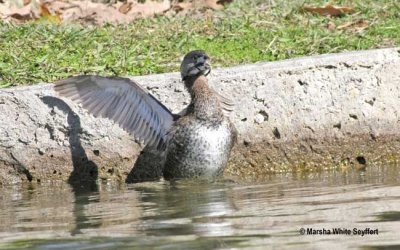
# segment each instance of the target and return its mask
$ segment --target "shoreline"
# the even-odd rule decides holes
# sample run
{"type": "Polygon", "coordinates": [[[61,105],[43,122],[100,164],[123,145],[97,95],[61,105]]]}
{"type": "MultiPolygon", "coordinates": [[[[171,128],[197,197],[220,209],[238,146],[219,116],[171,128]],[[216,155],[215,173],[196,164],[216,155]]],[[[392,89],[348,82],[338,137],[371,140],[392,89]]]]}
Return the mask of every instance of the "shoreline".
{"type": "MultiPolygon", "coordinates": [[[[273,62],[266,62],[212,70],[210,77],[211,85],[219,92],[236,100],[236,109],[231,118],[239,133],[238,144],[234,147],[225,175],[244,177],[275,173],[331,169],[342,165],[365,169],[379,164],[398,163],[400,156],[400,95],[400,48],[390,48],[306,57],[273,62]]],[[[105,118],[95,118],[68,100],[57,97],[49,84],[40,84],[34,86],[0,89],[0,184],[54,180],[77,181],[88,179],[109,179],[129,182],[135,179],[153,179],[162,174],[156,156],[151,152],[141,153],[143,147],[134,141],[133,137],[105,118]]],[[[147,76],[131,77],[147,89],[174,113],[178,113],[188,104],[189,98],[180,79],[179,72],[147,76]]]]}

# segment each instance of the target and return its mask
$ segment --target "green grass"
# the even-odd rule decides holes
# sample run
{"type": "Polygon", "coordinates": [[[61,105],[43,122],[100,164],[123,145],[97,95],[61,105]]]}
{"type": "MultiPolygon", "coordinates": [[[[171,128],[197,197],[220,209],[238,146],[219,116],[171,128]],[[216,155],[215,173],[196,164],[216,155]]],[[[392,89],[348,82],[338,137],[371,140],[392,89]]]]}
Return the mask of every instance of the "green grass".
{"type": "Polygon", "coordinates": [[[178,70],[182,55],[192,49],[205,49],[211,57],[214,67],[228,66],[259,61],[272,61],[308,55],[346,51],[398,46],[400,42],[400,6],[397,0],[384,0],[376,1],[370,0],[336,1],[335,5],[352,5],[357,13],[337,18],[319,16],[301,11],[303,5],[323,6],[325,1],[293,1],[275,0],[275,5],[269,5],[269,1],[236,0],[224,10],[201,16],[173,17],[162,16],[145,19],[139,19],[129,25],[94,27],[86,27],[78,25],[57,25],[40,22],[33,22],[20,25],[11,25],[0,22],[0,87],[33,84],[40,82],[51,82],[72,75],[88,73],[107,75],[139,75],[174,71],[178,70]],[[367,20],[371,25],[361,33],[343,30],[328,30],[327,25],[331,22],[337,25],[358,20],[367,20]]]}

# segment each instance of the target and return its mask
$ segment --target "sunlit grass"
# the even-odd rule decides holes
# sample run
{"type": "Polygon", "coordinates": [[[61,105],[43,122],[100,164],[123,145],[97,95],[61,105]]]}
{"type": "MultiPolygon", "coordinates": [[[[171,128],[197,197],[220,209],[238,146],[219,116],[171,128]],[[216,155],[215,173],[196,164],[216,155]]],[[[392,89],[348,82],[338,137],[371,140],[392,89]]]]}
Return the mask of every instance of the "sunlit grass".
{"type": "Polygon", "coordinates": [[[51,82],[67,76],[86,73],[93,73],[105,75],[138,75],[177,71],[182,55],[192,49],[202,48],[211,56],[214,67],[228,66],[259,61],[272,61],[307,55],[396,46],[400,45],[400,15],[399,7],[395,0],[371,1],[373,0],[335,1],[336,5],[349,5],[355,7],[356,13],[338,18],[323,17],[301,11],[303,5],[324,5],[324,1],[262,1],[236,0],[225,11],[211,12],[201,16],[173,17],[161,16],[156,18],[140,19],[129,25],[96,27],[86,27],[79,25],[57,25],[40,22],[15,25],[0,23],[0,86],[8,86],[32,84],[40,82],[51,82]],[[329,23],[337,25],[358,20],[367,20],[370,26],[361,32],[342,30],[331,30],[327,28],[329,23]]]}

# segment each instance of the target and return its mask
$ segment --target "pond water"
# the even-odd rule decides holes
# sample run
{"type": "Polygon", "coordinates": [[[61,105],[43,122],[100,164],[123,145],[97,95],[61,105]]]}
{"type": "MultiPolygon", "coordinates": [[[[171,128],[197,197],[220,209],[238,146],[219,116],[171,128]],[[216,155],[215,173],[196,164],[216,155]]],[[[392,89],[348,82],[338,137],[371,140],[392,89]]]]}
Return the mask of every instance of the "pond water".
{"type": "Polygon", "coordinates": [[[155,182],[116,185],[107,183],[82,185],[61,183],[0,187],[0,249],[263,249],[267,248],[278,249],[352,248],[357,249],[400,249],[400,168],[395,166],[373,166],[364,171],[349,170],[317,173],[273,175],[267,176],[260,180],[228,180],[212,182],[197,181],[155,182]]]}

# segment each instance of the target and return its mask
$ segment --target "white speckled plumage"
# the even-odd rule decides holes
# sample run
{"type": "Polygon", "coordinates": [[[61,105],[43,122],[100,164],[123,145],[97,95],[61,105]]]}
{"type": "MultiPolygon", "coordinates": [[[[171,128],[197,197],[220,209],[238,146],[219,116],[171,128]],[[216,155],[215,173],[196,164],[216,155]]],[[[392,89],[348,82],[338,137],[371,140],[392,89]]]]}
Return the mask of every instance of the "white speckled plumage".
{"type": "Polygon", "coordinates": [[[188,116],[177,122],[174,129],[174,134],[167,149],[167,153],[164,171],[165,178],[169,179],[173,178],[202,177],[215,177],[221,174],[229,158],[230,151],[234,143],[234,139],[229,121],[225,120],[218,124],[211,125],[206,122],[195,119],[188,116]]]}

